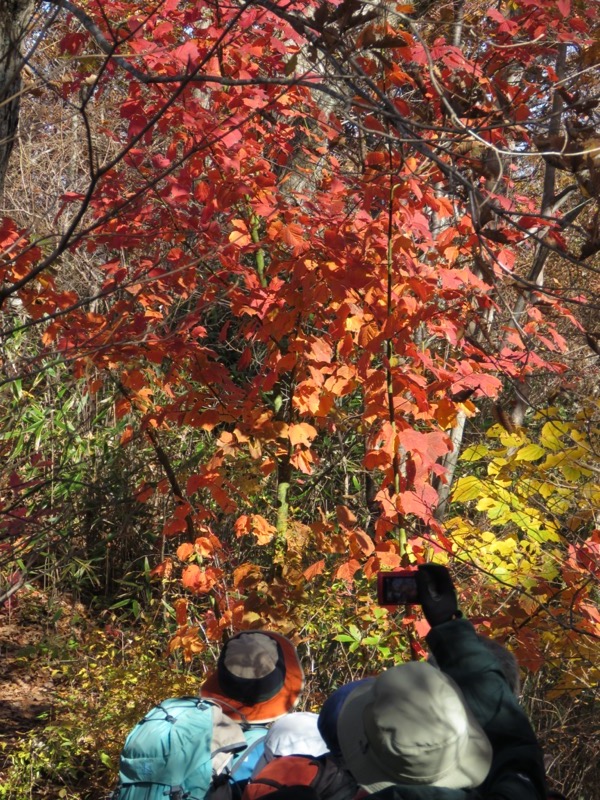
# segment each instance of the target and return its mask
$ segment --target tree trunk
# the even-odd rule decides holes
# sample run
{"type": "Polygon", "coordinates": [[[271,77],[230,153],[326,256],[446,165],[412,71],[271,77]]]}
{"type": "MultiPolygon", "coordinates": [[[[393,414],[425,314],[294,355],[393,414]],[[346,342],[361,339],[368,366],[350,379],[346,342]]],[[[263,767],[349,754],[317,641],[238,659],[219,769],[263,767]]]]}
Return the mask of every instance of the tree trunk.
{"type": "Polygon", "coordinates": [[[22,46],[35,4],[34,0],[0,0],[0,193],[2,192],[9,161],[17,133],[18,125],[21,87],[21,72],[25,62],[22,53],[22,46]]]}
{"type": "MultiPolygon", "coordinates": [[[[514,388],[515,398],[511,412],[511,422],[518,427],[523,425],[525,415],[531,404],[529,400],[530,387],[529,382],[526,378],[515,383],[514,388]]],[[[552,164],[545,163],[543,191],[540,211],[542,215],[551,216],[555,213],[556,168],[552,164]]],[[[544,285],[544,267],[550,251],[541,241],[535,252],[532,266],[527,278],[530,283],[534,283],[541,287],[544,285]]],[[[552,102],[552,113],[548,133],[550,137],[558,134],[561,128],[563,107],[563,100],[559,91],[555,90],[552,102]]],[[[518,298],[513,311],[513,318],[518,331],[525,312],[527,304],[531,298],[531,292],[522,292],[518,298]]],[[[559,49],[555,66],[557,78],[561,83],[565,75],[567,51],[567,44],[562,44],[559,49]]]]}

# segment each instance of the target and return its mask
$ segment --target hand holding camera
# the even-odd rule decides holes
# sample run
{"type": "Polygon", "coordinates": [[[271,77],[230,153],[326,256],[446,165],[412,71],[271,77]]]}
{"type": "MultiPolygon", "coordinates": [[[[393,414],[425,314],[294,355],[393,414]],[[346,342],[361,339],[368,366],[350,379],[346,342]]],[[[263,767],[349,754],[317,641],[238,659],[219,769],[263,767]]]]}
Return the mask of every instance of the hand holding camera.
{"type": "Polygon", "coordinates": [[[457,598],[453,582],[449,572],[445,566],[436,564],[423,564],[418,567],[416,579],[420,599],[425,617],[432,627],[462,616],[458,608],[457,598]]]}
{"type": "Polygon", "coordinates": [[[381,606],[392,608],[396,606],[418,604],[422,606],[425,617],[432,627],[462,616],[458,608],[456,593],[449,571],[445,566],[436,564],[421,564],[418,569],[378,573],[378,601],[381,606]]]}

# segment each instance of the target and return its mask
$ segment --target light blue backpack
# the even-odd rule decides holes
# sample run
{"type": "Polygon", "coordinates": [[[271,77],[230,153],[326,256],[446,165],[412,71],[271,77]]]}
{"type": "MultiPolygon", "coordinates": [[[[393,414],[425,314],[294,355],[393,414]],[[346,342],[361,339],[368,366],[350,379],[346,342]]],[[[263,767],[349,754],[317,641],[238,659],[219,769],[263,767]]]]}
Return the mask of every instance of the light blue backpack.
{"type": "Polygon", "coordinates": [[[263,750],[268,728],[243,725],[246,729],[226,716],[217,702],[196,697],[181,697],[165,700],[153,708],[130,732],[121,753],[118,785],[111,796],[112,800],[209,800],[238,800],[263,750]]]}
{"type": "Polygon", "coordinates": [[[120,761],[119,783],[112,797],[117,800],[203,800],[214,785],[229,782],[219,780],[219,776],[227,776],[232,766],[235,754],[246,750],[247,742],[241,726],[225,715],[218,703],[195,697],[166,699],[149,712],[129,733],[122,751],[120,761]]]}

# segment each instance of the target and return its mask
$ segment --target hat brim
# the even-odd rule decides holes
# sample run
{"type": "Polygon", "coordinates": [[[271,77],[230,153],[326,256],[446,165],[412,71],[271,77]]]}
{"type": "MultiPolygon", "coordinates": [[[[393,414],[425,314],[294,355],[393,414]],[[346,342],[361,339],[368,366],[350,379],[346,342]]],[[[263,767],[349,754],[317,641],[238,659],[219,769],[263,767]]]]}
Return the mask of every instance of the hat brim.
{"type": "Polygon", "coordinates": [[[257,631],[275,640],[282,651],[285,668],[284,686],[270,699],[252,705],[246,705],[228,696],[220,685],[217,670],[210,674],[201,688],[201,696],[213,699],[223,704],[224,711],[232,718],[259,724],[270,722],[292,710],[297,704],[304,686],[304,674],[294,645],[284,636],[270,631],[257,631]]]}
{"type": "MultiPolygon", "coordinates": [[[[374,681],[367,685],[358,687],[349,695],[341,709],[338,721],[338,737],[344,760],[359,785],[372,794],[391,786],[409,782],[386,770],[374,757],[372,750],[368,745],[363,719],[366,708],[373,700],[374,681]]],[[[463,701],[468,723],[468,742],[461,753],[452,772],[448,772],[440,779],[436,781],[421,782],[411,781],[411,785],[427,785],[455,789],[471,788],[480,785],[487,776],[491,765],[492,755],[491,746],[483,730],[468,707],[460,689],[447,675],[446,677],[452,684],[463,701]]]]}

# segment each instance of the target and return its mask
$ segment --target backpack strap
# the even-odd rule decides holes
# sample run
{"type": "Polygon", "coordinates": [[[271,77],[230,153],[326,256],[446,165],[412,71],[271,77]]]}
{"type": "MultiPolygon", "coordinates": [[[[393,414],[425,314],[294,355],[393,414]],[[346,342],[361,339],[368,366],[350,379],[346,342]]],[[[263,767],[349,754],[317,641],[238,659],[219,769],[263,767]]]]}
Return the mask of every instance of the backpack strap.
{"type": "MultiPolygon", "coordinates": [[[[158,704],[153,710],[160,709],[165,715],[165,721],[172,723],[176,722],[176,718],[169,713],[163,706],[162,704],[158,704]]],[[[145,723],[149,721],[147,716],[140,723],[145,723]]],[[[181,787],[177,787],[178,789],[181,787]]]]}
{"type": "Polygon", "coordinates": [[[233,766],[229,774],[230,774],[231,779],[243,765],[245,761],[249,756],[257,747],[263,743],[267,736],[267,734],[261,737],[256,739],[242,751],[241,755],[233,766]]]}
{"type": "Polygon", "coordinates": [[[193,795],[182,787],[177,785],[178,786],[172,786],[162,794],[166,797],[170,800],[204,800],[204,798],[200,798],[195,795],[193,795]]]}
{"type": "Polygon", "coordinates": [[[242,719],[240,725],[244,732],[252,727],[246,716],[237,708],[220,697],[213,697],[203,698],[200,694],[199,699],[202,702],[208,702],[220,706],[223,711],[229,710],[232,711],[242,719]]]}
{"type": "Polygon", "coordinates": [[[248,749],[246,745],[238,744],[231,744],[229,745],[225,745],[211,752],[211,761],[216,756],[221,753],[234,754],[238,752],[245,752],[246,749],[248,749]]]}
{"type": "Polygon", "coordinates": [[[282,784],[277,781],[262,777],[260,780],[260,784],[263,785],[270,786],[277,790],[288,788],[288,784],[282,784]]]}

